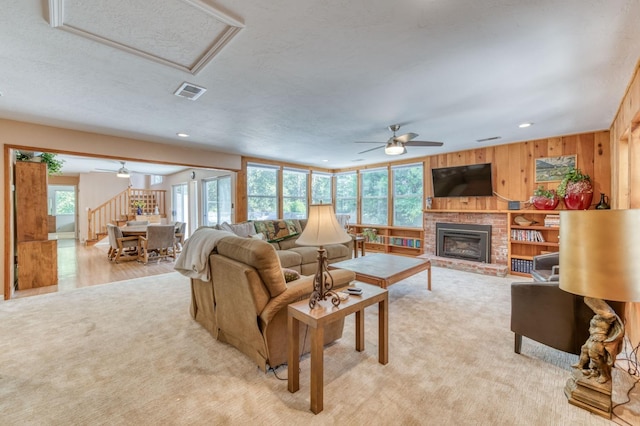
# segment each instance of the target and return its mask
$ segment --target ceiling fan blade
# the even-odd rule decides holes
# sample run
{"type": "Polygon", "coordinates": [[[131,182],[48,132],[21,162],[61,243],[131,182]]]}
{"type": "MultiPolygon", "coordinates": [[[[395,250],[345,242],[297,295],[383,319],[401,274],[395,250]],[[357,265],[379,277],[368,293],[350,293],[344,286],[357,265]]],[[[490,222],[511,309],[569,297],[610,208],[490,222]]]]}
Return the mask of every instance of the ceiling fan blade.
{"type": "Polygon", "coordinates": [[[358,154],[362,154],[365,153],[379,149],[384,148],[385,144],[382,145],[378,147],[372,148],[364,151],[358,152],[358,154]]]}
{"type": "Polygon", "coordinates": [[[410,141],[406,143],[403,145],[408,146],[416,146],[427,147],[442,146],[443,144],[442,142],[426,141],[410,141]]]}
{"type": "Polygon", "coordinates": [[[395,140],[401,142],[401,143],[405,143],[417,137],[418,135],[419,134],[412,133],[409,133],[395,137],[395,140]]]}
{"type": "Polygon", "coordinates": [[[107,169],[97,168],[93,170],[99,172],[103,172],[116,173],[117,171],[118,170],[107,169]]]}

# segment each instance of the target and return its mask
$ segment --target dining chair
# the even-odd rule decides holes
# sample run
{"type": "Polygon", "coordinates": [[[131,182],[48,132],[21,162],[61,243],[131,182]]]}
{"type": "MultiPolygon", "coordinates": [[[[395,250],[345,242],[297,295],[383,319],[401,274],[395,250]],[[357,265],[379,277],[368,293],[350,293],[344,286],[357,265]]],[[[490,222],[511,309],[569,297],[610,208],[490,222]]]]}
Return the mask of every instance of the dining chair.
{"type": "Polygon", "coordinates": [[[147,229],[147,235],[140,237],[140,248],[138,259],[146,265],[151,258],[151,260],[157,259],[158,260],[170,257],[175,259],[175,225],[149,225],[147,229]]]}
{"type": "Polygon", "coordinates": [[[140,237],[136,236],[124,236],[121,230],[118,226],[111,224],[107,224],[107,230],[109,237],[111,247],[109,253],[109,259],[114,260],[117,264],[120,260],[124,260],[128,261],[137,259],[138,257],[140,242],[140,237]]]}
{"type": "Polygon", "coordinates": [[[186,227],[186,222],[180,222],[176,221],[174,225],[175,227],[175,246],[174,250],[176,254],[181,253],[182,247],[184,243],[184,239],[186,227]]]}

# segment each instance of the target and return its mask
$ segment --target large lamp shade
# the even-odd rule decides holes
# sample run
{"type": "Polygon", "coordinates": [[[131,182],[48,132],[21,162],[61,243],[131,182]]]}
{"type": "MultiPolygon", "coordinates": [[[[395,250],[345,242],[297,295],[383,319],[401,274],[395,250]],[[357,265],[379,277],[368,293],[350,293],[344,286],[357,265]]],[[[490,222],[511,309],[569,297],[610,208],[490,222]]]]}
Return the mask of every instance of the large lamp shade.
{"type": "Polygon", "coordinates": [[[640,209],[628,209],[626,210],[602,210],[564,211],[560,212],[560,253],[559,257],[560,271],[560,288],[568,292],[593,298],[625,302],[640,301],[640,209]]]}
{"type": "Polygon", "coordinates": [[[296,240],[296,244],[307,246],[322,246],[332,244],[346,243],[352,239],[350,235],[346,233],[344,229],[339,223],[335,215],[331,204],[315,204],[309,206],[309,217],[306,225],[300,237],[296,240]]]}

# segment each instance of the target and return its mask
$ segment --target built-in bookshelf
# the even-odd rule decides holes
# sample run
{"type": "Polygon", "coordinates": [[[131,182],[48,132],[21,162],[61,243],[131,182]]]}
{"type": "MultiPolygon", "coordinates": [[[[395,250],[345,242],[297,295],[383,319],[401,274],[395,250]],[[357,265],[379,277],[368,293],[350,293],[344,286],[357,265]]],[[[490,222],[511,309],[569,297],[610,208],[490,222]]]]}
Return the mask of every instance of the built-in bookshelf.
{"type": "Polygon", "coordinates": [[[508,220],[508,233],[510,237],[508,247],[508,256],[511,275],[530,276],[534,256],[541,254],[559,251],[559,233],[560,225],[559,212],[554,210],[517,210],[507,212],[508,220]],[[524,225],[520,219],[518,224],[515,218],[523,218],[532,223],[524,225]]]}
{"type": "Polygon", "coordinates": [[[356,224],[350,226],[350,232],[361,235],[365,237],[366,252],[376,252],[412,256],[416,256],[424,253],[424,230],[420,228],[397,227],[391,226],[381,226],[356,224]]]}

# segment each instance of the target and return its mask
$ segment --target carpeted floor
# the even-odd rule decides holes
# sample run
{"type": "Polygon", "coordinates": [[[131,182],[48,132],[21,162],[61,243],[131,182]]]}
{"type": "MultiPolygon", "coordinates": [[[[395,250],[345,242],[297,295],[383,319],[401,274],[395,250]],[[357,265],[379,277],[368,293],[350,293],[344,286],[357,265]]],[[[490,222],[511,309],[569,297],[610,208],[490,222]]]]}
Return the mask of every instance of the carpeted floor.
{"type": "MultiPolygon", "coordinates": [[[[390,362],[385,367],[377,363],[377,307],[366,309],[366,351],[359,353],[354,350],[354,316],[348,317],[343,338],[325,350],[324,411],[314,416],[309,410],[309,356],[301,361],[301,390],[294,394],[287,392],[286,366],[264,375],[248,358],[230,346],[217,342],[189,316],[190,289],[188,279],[175,273],[21,299],[0,303],[0,425],[101,425],[309,424],[508,425],[607,425],[613,423],[569,404],[562,391],[576,358],[524,338],[522,356],[513,353],[513,336],[509,329],[511,278],[499,278],[433,267],[433,292],[426,291],[426,271],[390,287],[390,362]]],[[[619,424],[640,424],[640,390],[633,390],[631,403],[614,409],[624,419],[613,419],[619,424]]],[[[624,402],[633,379],[616,368],[614,380],[614,403],[624,402]]]]}

